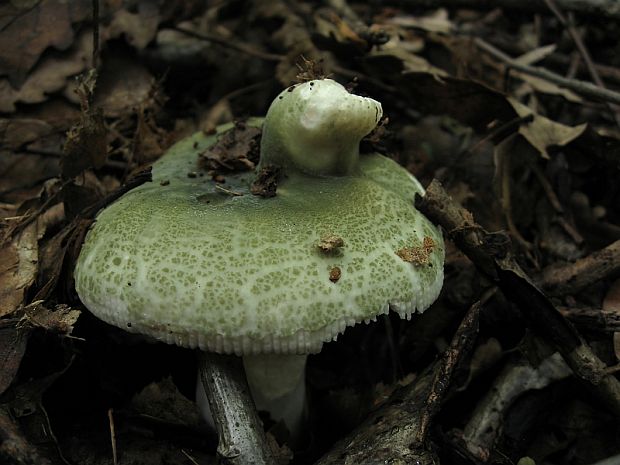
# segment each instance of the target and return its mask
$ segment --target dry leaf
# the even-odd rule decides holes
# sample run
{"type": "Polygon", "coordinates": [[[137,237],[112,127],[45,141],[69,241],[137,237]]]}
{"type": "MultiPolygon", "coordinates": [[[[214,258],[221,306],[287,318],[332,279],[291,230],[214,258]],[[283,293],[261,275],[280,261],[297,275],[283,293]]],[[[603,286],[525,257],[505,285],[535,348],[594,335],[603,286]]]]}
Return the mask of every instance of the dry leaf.
{"type": "Polygon", "coordinates": [[[511,71],[511,75],[516,76],[524,82],[521,89],[515,89],[515,95],[520,96],[529,94],[531,92],[530,88],[535,91],[546,94],[553,95],[558,95],[563,97],[567,100],[576,103],[580,103],[584,101],[580,96],[568,89],[563,88],[547,80],[541,78],[516,71],[511,71]],[[528,89],[523,89],[523,87],[528,87],[528,89]]]}
{"type": "Polygon", "coordinates": [[[160,16],[157,2],[147,1],[140,1],[137,6],[137,12],[133,13],[125,9],[121,9],[115,12],[110,24],[103,33],[106,39],[115,38],[124,35],[127,41],[132,45],[138,49],[143,49],[155,38],[160,20],[160,16]]]}
{"type": "Polygon", "coordinates": [[[20,153],[12,154],[0,152],[0,169],[3,175],[0,179],[0,193],[14,192],[19,189],[30,189],[42,181],[59,174],[59,159],[52,156],[26,153],[20,153]]]}
{"type": "Polygon", "coordinates": [[[46,331],[62,335],[71,335],[74,325],[81,314],[80,310],[70,308],[69,306],[63,304],[55,306],[54,311],[42,305],[43,301],[36,301],[24,308],[24,315],[20,323],[21,328],[27,327],[32,328],[41,328],[46,331]]]}
{"type": "Polygon", "coordinates": [[[380,49],[373,49],[366,58],[366,64],[370,66],[378,66],[385,69],[386,65],[393,69],[398,69],[399,72],[416,73],[426,73],[438,77],[446,77],[449,75],[443,70],[434,66],[424,58],[418,55],[411,53],[399,46],[386,47],[380,49]],[[388,61],[392,61],[394,63],[387,64],[388,61]]]}
{"type": "Polygon", "coordinates": [[[553,146],[563,146],[573,141],[583,134],[587,127],[586,123],[576,126],[567,126],[553,121],[543,116],[534,113],[531,109],[512,98],[508,97],[508,101],[520,117],[532,115],[534,119],[530,123],[522,124],[519,128],[519,133],[524,136],[527,141],[540,152],[543,157],[549,159],[549,155],[547,149],[553,146]]]}
{"type": "Polygon", "coordinates": [[[0,151],[7,150],[15,151],[40,138],[47,136],[53,132],[52,126],[44,121],[35,119],[19,118],[11,119],[0,119],[0,145],[2,148],[0,151]]]}
{"type": "Polygon", "coordinates": [[[222,172],[239,171],[245,171],[254,169],[258,160],[258,150],[259,144],[258,139],[261,133],[261,129],[253,126],[249,126],[242,122],[237,122],[232,130],[227,131],[218,137],[217,142],[208,148],[199,158],[199,166],[209,171],[213,171],[217,174],[222,174],[222,172]]]}
{"type": "Polygon", "coordinates": [[[23,304],[26,292],[34,282],[38,269],[38,261],[37,222],[32,222],[9,241],[5,242],[0,250],[0,317],[10,314],[23,304]]]}
{"type": "Polygon", "coordinates": [[[0,17],[13,19],[6,22],[0,35],[0,75],[8,75],[11,85],[16,88],[20,88],[28,73],[38,60],[42,52],[50,46],[60,50],[65,50],[73,44],[74,38],[72,23],[84,20],[91,13],[91,3],[78,0],[43,0],[33,5],[26,5],[22,8],[18,7],[18,2],[7,2],[1,7],[0,17]]]}
{"type": "Polygon", "coordinates": [[[81,34],[72,50],[62,57],[48,57],[42,60],[29,74],[23,83],[18,89],[14,89],[7,79],[0,79],[0,111],[10,113],[16,110],[15,104],[19,102],[28,103],[39,103],[47,100],[50,94],[60,91],[66,87],[68,78],[76,75],[85,70],[90,59],[92,44],[92,32],[86,31],[81,34]]]}

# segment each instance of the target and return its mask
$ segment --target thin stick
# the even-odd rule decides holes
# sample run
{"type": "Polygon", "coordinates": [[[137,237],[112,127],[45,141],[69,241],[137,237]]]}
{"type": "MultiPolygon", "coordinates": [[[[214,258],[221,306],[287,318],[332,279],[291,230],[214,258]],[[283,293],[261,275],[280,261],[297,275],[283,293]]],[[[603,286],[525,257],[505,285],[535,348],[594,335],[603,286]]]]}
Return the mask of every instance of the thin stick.
{"type": "Polygon", "coordinates": [[[112,449],[113,463],[115,465],[118,463],[117,456],[117,449],[116,440],[115,427],[113,415],[113,408],[109,408],[107,413],[108,413],[109,426],[110,432],[110,436],[112,449]]]}
{"type": "Polygon", "coordinates": [[[549,293],[556,295],[561,295],[571,293],[576,293],[588,286],[615,274],[620,270],[620,239],[604,248],[574,262],[566,265],[547,268],[543,272],[541,283],[542,287],[549,293]]]}
{"type": "Polygon", "coordinates": [[[239,192],[233,191],[226,188],[219,184],[215,184],[215,189],[220,191],[226,194],[233,196],[243,196],[243,194],[239,192]]]}
{"type": "MultiPolygon", "coordinates": [[[[568,19],[564,16],[555,2],[555,0],[544,0],[548,7],[567,30],[584,62],[589,73],[592,79],[596,85],[602,88],[606,88],[596,69],[593,61],[581,37],[574,26],[574,15],[570,11],[568,19]]],[[[608,105],[609,109],[617,125],[620,126],[620,118],[618,114],[618,108],[609,104],[608,105]]]]}
{"type": "Polygon", "coordinates": [[[253,56],[268,61],[280,61],[284,59],[284,56],[261,51],[253,48],[245,44],[240,43],[236,43],[226,39],[210,34],[199,33],[191,30],[180,27],[173,27],[172,29],[178,32],[206,41],[218,44],[218,45],[238,51],[247,55],[253,56]]]}
{"type": "Polygon", "coordinates": [[[526,74],[538,77],[546,80],[564,88],[572,90],[585,96],[593,99],[606,101],[620,105],[620,93],[602,88],[589,82],[573,79],[569,79],[543,68],[537,67],[533,67],[521,64],[506,54],[489,43],[480,38],[474,38],[473,43],[479,48],[507,64],[509,67],[526,74]]]}
{"type": "Polygon", "coordinates": [[[274,463],[273,455],[268,446],[262,424],[259,418],[246,381],[240,357],[205,352],[201,355],[200,368],[200,377],[205,390],[218,434],[219,440],[217,451],[220,458],[229,465],[270,465],[274,463]]]}
{"type": "Polygon", "coordinates": [[[188,452],[183,449],[181,449],[181,451],[188,459],[189,460],[195,465],[199,465],[199,464],[188,452]]]}
{"type": "Polygon", "coordinates": [[[100,46],[99,33],[99,0],[92,0],[93,28],[93,44],[92,59],[92,63],[91,67],[96,69],[98,65],[99,51],[100,46]]]}
{"type": "MultiPolygon", "coordinates": [[[[418,8],[436,8],[463,7],[475,9],[495,9],[499,8],[519,11],[534,12],[538,12],[542,13],[546,12],[546,4],[541,0],[530,0],[526,1],[520,0],[401,0],[397,3],[401,6],[414,6],[418,8]]],[[[615,0],[558,0],[557,2],[564,11],[571,11],[586,16],[593,16],[617,20],[620,19],[620,4],[615,0]]]]}

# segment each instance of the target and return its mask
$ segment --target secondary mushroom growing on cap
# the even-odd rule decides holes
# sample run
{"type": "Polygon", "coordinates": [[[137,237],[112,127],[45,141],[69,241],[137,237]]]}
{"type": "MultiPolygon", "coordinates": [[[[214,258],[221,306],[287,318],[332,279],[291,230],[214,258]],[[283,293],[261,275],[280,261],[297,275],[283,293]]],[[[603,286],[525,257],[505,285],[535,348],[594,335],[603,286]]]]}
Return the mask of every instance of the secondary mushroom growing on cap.
{"type": "MultiPolygon", "coordinates": [[[[75,270],[76,289],[84,305],[100,319],[129,331],[145,334],[165,342],[191,348],[243,356],[249,383],[258,408],[268,409],[275,420],[284,420],[291,429],[298,427],[303,410],[305,354],[319,352],[323,343],[334,340],[348,326],[373,319],[393,308],[403,319],[427,308],[438,297],[443,281],[443,242],[441,232],[413,207],[414,195],[424,192],[419,182],[395,162],[378,154],[359,155],[359,141],[375,127],[383,114],[380,102],[348,93],[339,83],[326,79],[307,82],[285,90],[274,100],[264,121],[258,172],[279,172],[275,197],[252,195],[253,171],[231,173],[225,177],[225,190],[206,177],[187,175],[196,172],[198,154],[210,147],[232,125],[222,126],[216,136],[198,133],[176,144],[153,167],[153,182],[139,186],[102,211],[87,236],[75,270]]],[[[248,125],[259,125],[261,120],[249,120],[248,125]]]]}

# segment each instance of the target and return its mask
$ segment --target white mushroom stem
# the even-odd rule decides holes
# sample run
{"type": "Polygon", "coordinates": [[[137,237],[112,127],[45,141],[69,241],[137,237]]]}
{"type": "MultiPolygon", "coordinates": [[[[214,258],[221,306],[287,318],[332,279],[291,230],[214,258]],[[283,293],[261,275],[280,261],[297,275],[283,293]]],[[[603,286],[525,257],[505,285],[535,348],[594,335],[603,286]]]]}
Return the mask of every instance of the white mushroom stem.
{"type": "Polygon", "coordinates": [[[328,176],[336,176],[349,174],[357,167],[360,140],[373,130],[382,117],[382,107],[378,101],[349,93],[341,84],[329,79],[311,81],[290,87],[279,95],[273,102],[266,115],[261,142],[261,159],[259,168],[270,164],[279,166],[285,170],[297,170],[311,175],[328,176]]]}
{"type": "Polygon", "coordinates": [[[242,358],[250,390],[258,410],[267,411],[275,422],[283,421],[290,433],[294,444],[298,441],[306,420],[306,401],[305,370],[307,355],[249,355],[242,358]]]}
{"type": "MultiPolygon", "coordinates": [[[[257,410],[268,412],[273,421],[283,423],[291,434],[291,444],[297,444],[301,441],[307,413],[306,406],[305,368],[307,355],[271,355],[251,355],[243,356],[243,363],[249,387],[257,410]]],[[[199,378],[197,389],[197,402],[205,419],[210,426],[214,427],[213,419],[202,383],[199,378]]]]}

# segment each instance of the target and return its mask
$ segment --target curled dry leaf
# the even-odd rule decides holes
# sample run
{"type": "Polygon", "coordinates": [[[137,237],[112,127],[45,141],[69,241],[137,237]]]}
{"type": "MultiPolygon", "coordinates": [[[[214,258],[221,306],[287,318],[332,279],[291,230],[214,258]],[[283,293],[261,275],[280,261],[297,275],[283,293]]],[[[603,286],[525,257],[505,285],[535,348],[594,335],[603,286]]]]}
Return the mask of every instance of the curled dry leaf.
{"type": "Polygon", "coordinates": [[[547,149],[553,146],[563,146],[573,141],[583,134],[587,126],[586,122],[574,127],[564,125],[553,121],[543,116],[534,113],[531,109],[512,98],[508,97],[508,101],[520,117],[532,115],[533,119],[530,123],[522,124],[519,128],[519,133],[524,136],[527,141],[540,152],[543,157],[548,159],[549,155],[547,149]]]}

